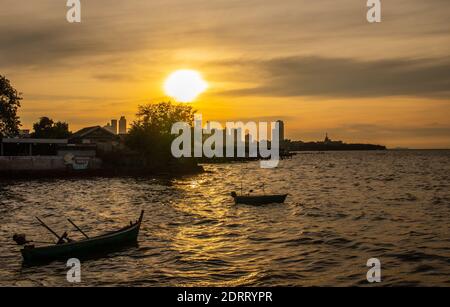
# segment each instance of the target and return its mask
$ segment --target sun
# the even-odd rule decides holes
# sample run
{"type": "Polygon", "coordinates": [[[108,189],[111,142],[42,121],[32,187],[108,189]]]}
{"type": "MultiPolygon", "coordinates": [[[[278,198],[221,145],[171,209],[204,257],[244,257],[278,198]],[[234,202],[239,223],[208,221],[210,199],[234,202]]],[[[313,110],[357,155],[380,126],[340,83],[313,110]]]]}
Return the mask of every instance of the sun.
{"type": "Polygon", "coordinates": [[[179,70],[172,73],[166,80],[164,84],[164,89],[166,94],[171,97],[175,99],[179,102],[183,102],[185,103],[193,101],[208,88],[208,85],[199,72],[194,70],[179,70]]]}

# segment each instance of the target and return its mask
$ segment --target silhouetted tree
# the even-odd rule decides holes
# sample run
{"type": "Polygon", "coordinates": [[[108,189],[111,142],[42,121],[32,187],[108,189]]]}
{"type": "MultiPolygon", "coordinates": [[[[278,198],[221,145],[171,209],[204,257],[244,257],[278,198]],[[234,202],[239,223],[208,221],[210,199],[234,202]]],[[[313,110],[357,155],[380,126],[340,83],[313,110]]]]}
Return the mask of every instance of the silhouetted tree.
{"type": "Polygon", "coordinates": [[[184,104],[173,104],[170,102],[162,102],[155,104],[149,104],[139,107],[136,121],[132,124],[128,134],[125,140],[127,147],[141,154],[148,165],[167,164],[172,158],[170,149],[172,141],[176,136],[171,134],[172,125],[177,122],[182,122],[193,123],[195,111],[192,107],[184,104]]]}
{"type": "Polygon", "coordinates": [[[18,134],[20,125],[20,121],[17,115],[17,111],[20,106],[20,100],[22,100],[21,94],[17,90],[12,87],[9,80],[4,76],[0,75],[0,136],[14,136],[18,134]]]}
{"type": "Polygon", "coordinates": [[[69,138],[71,134],[68,124],[64,122],[55,122],[51,119],[47,117],[41,117],[39,121],[33,125],[34,132],[32,134],[32,138],[62,139],[69,138]]]}

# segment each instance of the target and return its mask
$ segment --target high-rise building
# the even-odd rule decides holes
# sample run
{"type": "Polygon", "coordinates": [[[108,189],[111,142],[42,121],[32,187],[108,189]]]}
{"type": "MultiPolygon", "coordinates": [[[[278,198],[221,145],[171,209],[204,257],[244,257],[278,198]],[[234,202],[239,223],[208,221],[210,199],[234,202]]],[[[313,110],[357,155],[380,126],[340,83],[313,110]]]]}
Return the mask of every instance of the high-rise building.
{"type": "Polygon", "coordinates": [[[118,121],[116,119],[112,119],[114,120],[111,120],[111,126],[110,130],[115,134],[119,133],[118,132],[118,121]]]}
{"type": "Polygon", "coordinates": [[[280,139],[280,145],[284,143],[284,122],[282,120],[278,120],[277,122],[279,126],[278,127],[280,130],[280,135],[279,133],[280,139]]]}
{"type": "Polygon", "coordinates": [[[127,122],[125,117],[123,116],[122,116],[119,121],[119,134],[126,134],[127,132],[127,122]]]}

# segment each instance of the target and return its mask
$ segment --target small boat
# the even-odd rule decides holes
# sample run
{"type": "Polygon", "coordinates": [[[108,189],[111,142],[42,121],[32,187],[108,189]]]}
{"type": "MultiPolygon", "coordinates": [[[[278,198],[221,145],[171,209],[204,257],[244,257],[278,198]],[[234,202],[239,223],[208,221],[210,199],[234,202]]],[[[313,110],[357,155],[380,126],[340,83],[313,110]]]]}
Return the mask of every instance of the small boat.
{"type": "Polygon", "coordinates": [[[236,204],[260,205],[262,205],[276,203],[284,203],[288,195],[286,194],[261,195],[237,195],[237,193],[232,191],[231,195],[234,199],[236,204]]]}
{"type": "MultiPolygon", "coordinates": [[[[25,245],[21,251],[24,262],[28,264],[33,263],[38,263],[49,262],[55,260],[67,260],[71,258],[87,258],[117,250],[137,243],[137,239],[143,218],[144,212],[143,210],[139,218],[136,222],[130,222],[130,225],[116,231],[109,232],[102,235],[90,238],[80,229],[73,222],[68,220],[87,238],[79,241],[72,241],[67,238],[67,233],[60,237],[58,243],[54,245],[42,247],[35,247],[31,240],[27,242],[24,235],[15,235],[14,240],[20,245],[25,245]]],[[[39,220],[43,226],[50,230],[53,234],[57,235],[41,221],[39,220]]]]}

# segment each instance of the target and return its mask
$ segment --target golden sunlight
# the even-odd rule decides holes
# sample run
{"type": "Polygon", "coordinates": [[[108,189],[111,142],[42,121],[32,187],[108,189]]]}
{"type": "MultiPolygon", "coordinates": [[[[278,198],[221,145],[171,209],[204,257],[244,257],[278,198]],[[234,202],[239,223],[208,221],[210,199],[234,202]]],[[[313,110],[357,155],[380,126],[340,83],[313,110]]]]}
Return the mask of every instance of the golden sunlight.
{"type": "Polygon", "coordinates": [[[171,97],[175,99],[179,102],[185,102],[185,103],[194,101],[196,98],[208,88],[208,84],[202,77],[200,73],[194,70],[179,70],[172,73],[166,80],[164,84],[164,89],[166,94],[171,97]]]}

